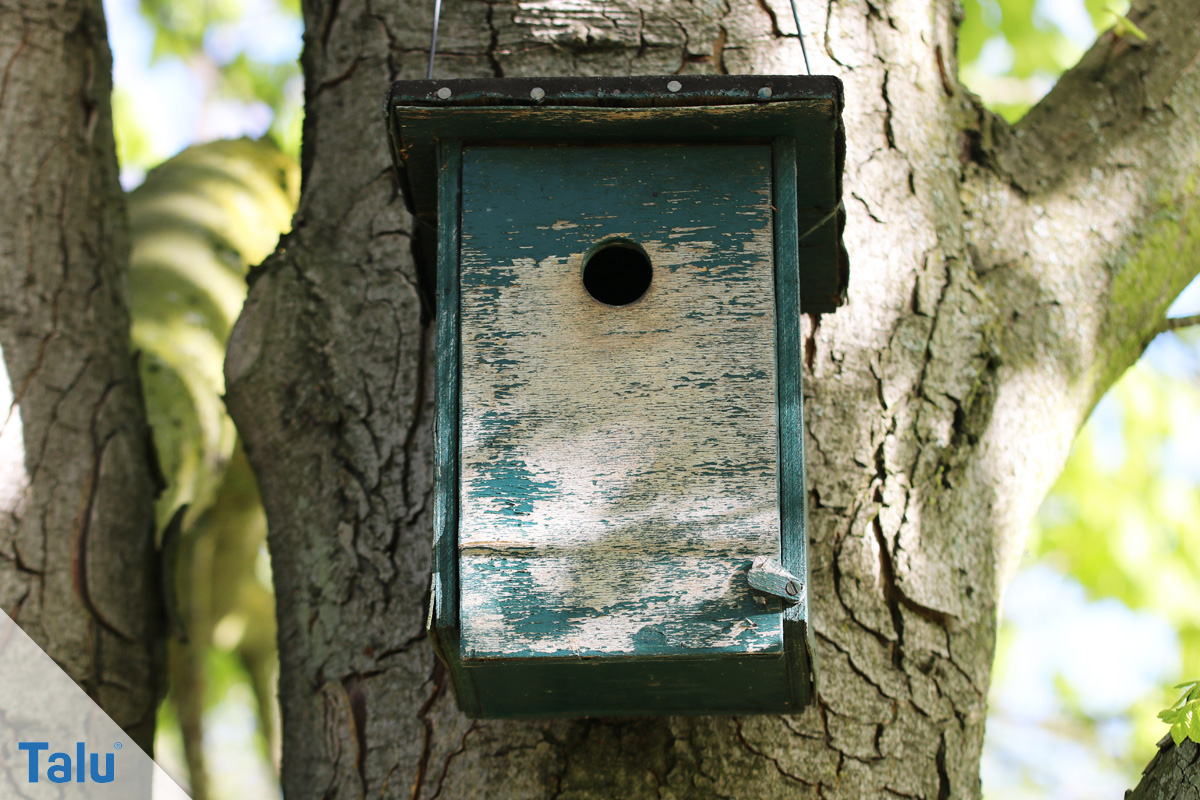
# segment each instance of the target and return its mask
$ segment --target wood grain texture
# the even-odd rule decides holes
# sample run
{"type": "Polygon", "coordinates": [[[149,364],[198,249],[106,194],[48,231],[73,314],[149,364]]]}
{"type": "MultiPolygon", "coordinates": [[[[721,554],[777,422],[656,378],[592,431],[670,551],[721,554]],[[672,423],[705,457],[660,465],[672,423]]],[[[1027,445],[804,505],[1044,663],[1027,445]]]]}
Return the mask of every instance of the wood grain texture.
{"type": "Polygon", "coordinates": [[[781,599],[790,604],[798,602],[804,589],[803,581],[785,569],[778,560],[764,556],[754,558],[747,574],[747,581],[752,589],[760,593],[781,599]]]}
{"type": "Polygon", "coordinates": [[[459,505],[454,491],[459,477],[460,303],[458,259],[459,255],[462,154],[462,142],[452,139],[439,142],[439,216],[454,222],[437,228],[436,317],[436,402],[434,459],[438,489],[434,495],[434,537],[429,616],[426,628],[440,660],[449,669],[459,707],[474,716],[481,712],[474,684],[462,674],[459,624],[459,566],[457,560],[459,505]]]}
{"type": "Polygon", "coordinates": [[[637,146],[617,148],[551,147],[467,147],[464,154],[461,261],[462,327],[460,549],[463,650],[466,657],[779,651],[783,638],[778,610],[759,603],[745,584],[744,569],[755,555],[779,555],[774,287],[770,148],[763,146],[637,146]],[[643,247],[655,270],[648,293],[628,306],[608,307],[589,296],[580,277],[585,253],[608,240],[629,240],[643,247]]]}
{"type": "MultiPolygon", "coordinates": [[[[437,294],[437,345],[440,355],[436,363],[435,469],[437,483],[442,486],[457,486],[459,473],[459,282],[457,266],[460,230],[458,224],[446,224],[438,229],[438,253],[442,266],[438,271],[437,294]]],[[[435,583],[435,612],[441,622],[453,626],[458,618],[457,546],[458,506],[451,494],[441,491],[435,497],[434,520],[433,572],[441,579],[435,583]]],[[[440,161],[444,164],[439,181],[443,218],[457,222],[460,202],[462,147],[458,141],[448,141],[441,144],[440,161]]]]}
{"type": "Polygon", "coordinates": [[[775,228],[776,348],[779,378],[777,387],[779,430],[781,540],[782,566],[802,581],[805,589],[797,602],[783,608],[784,625],[785,661],[792,698],[807,699],[816,691],[817,651],[809,614],[807,513],[803,423],[802,360],[800,345],[802,296],[809,289],[807,262],[819,256],[807,244],[797,223],[798,186],[808,181],[811,170],[807,163],[801,174],[796,141],[793,137],[777,137],[772,143],[775,228]]]}

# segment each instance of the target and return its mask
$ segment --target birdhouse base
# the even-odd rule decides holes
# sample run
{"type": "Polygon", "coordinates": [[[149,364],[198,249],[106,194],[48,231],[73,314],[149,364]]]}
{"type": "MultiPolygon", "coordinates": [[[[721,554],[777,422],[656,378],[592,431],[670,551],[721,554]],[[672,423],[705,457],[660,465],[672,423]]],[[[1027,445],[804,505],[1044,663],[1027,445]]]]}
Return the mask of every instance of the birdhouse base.
{"type": "MultiPolygon", "coordinates": [[[[790,653],[709,657],[614,658],[557,658],[462,661],[441,653],[444,662],[448,664],[460,709],[473,718],[609,717],[714,714],[751,714],[800,712],[811,700],[807,690],[797,694],[793,686],[811,687],[811,666],[803,646],[790,653]]],[[[804,640],[803,622],[796,633],[804,640]]]]}

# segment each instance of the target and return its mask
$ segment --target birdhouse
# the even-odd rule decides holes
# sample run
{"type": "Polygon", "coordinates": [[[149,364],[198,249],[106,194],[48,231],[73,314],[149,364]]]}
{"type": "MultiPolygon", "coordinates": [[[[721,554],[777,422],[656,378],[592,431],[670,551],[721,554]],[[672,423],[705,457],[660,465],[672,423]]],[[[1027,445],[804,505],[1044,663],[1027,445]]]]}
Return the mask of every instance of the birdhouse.
{"type": "Polygon", "coordinates": [[[665,76],[620,78],[488,79],[397,82],[388,97],[389,129],[403,192],[418,223],[436,294],[436,505],[430,631],[464,712],[479,717],[772,713],[798,710],[811,700],[815,675],[807,587],[801,374],[800,313],[834,312],[844,296],[848,268],[841,242],[842,90],[836,77],[665,76]]]}

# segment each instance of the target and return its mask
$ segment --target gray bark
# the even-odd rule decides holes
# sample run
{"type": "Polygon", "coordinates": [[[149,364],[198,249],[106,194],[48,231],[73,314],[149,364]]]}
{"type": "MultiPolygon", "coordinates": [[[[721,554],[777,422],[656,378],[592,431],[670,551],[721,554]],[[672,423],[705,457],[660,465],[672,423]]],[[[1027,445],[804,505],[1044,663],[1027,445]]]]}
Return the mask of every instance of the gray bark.
{"type": "MultiPolygon", "coordinates": [[[[1137,2],[1132,17],[1150,36],[1146,45],[1107,35],[1015,131],[985,110],[956,80],[954,4],[948,0],[799,2],[816,71],[837,74],[846,84],[849,303],[835,314],[805,321],[805,393],[810,510],[810,596],[822,670],[819,703],[799,716],[471,723],[458,713],[424,634],[432,518],[431,327],[410,249],[410,224],[393,182],[379,107],[390,79],[423,76],[431,2],[306,1],[304,189],[293,232],[256,275],[226,365],[230,408],[261,479],[277,588],[284,744],[283,782],[288,799],[366,797],[979,797],[979,754],[1000,594],[1022,550],[1024,532],[1092,405],[1160,329],[1166,306],[1197,272],[1200,156],[1200,14],[1190,0],[1137,2]]],[[[439,42],[440,76],[800,71],[800,51],[785,0],[626,3],[513,1],[448,3],[439,42]]]]}
{"type": "Polygon", "coordinates": [[[1188,738],[1176,746],[1168,734],[1158,744],[1158,750],[1144,771],[1143,776],[1136,788],[1125,793],[1125,800],[1200,800],[1200,747],[1188,738]]]}
{"type": "Polygon", "coordinates": [[[5,370],[0,383],[0,606],[148,752],[151,748],[158,695],[160,614],[155,575],[153,499],[157,488],[136,369],[129,348],[129,326],[124,280],[128,249],[123,197],[118,181],[110,111],[111,62],[100,0],[0,0],[0,342],[5,370]]]}

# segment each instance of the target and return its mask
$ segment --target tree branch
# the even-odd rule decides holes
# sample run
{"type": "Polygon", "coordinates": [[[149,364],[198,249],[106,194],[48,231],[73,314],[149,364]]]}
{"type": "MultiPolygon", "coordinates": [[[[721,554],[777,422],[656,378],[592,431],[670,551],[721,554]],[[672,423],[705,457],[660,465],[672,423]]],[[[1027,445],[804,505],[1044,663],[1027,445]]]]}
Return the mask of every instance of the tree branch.
{"type": "Polygon", "coordinates": [[[1163,319],[1162,327],[1162,332],[1173,331],[1200,325],[1200,314],[1196,314],[1189,316],[1163,319]]]}
{"type": "Polygon", "coordinates": [[[1128,16],[1149,36],[1145,42],[1110,30],[1102,34],[1077,65],[1062,76],[1052,91],[1017,124],[999,159],[1011,178],[1029,195],[1041,193],[1105,165],[1131,167],[1130,163],[1112,164],[1115,154],[1167,156],[1172,138],[1192,138],[1178,128],[1195,113],[1176,102],[1194,91],[1200,78],[1200,28],[1193,24],[1197,8],[1188,0],[1139,0],[1128,16]],[[1155,117],[1155,111],[1169,111],[1169,117],[1155,117]]]}
{"type": "Polygon", "coordinates": [[[1002,202],[1007,210],[1000,221],[986,221],[973,239],[983,262],[977,269],[1006,266],[983,280],[1012,320],[1036,314],[1044,324],[1006,333],[1003,348],[1011,364],[1050,359],[1059,378],[1064,378],[1083,416],[1161,330],[1167,307],[1200,270],[1200,197],[1200,29],[1193,0],[1141,0],[1129,16],[1148,36],[1147,42],[1107,32],[1039,105],[1013,128],[994,118],[982,130],[986,162],[994,171],[994,179],[972,213],[982,215],[988,203],[1002,202]]]}

